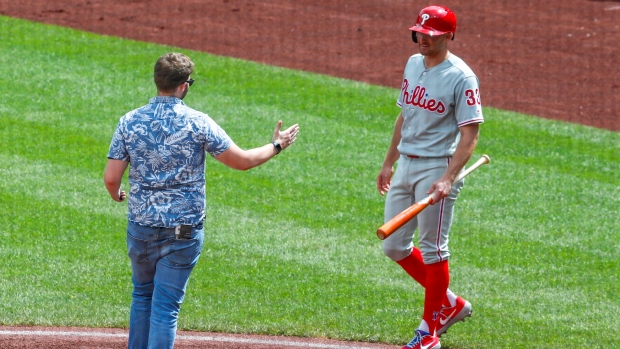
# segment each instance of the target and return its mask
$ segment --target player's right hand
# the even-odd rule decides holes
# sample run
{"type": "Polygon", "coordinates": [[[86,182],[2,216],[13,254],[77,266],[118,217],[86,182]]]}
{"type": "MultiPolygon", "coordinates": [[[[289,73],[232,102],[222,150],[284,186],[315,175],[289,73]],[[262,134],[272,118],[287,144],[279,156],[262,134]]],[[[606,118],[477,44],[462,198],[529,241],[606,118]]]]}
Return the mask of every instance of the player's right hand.
{"type": "Polygon", "coordinates": [[[382,196],[384,196],[387,192],[389,189],[393,172],[393,167],[391,167],[383,166],[376,179],[377,189],[382,196]]]}

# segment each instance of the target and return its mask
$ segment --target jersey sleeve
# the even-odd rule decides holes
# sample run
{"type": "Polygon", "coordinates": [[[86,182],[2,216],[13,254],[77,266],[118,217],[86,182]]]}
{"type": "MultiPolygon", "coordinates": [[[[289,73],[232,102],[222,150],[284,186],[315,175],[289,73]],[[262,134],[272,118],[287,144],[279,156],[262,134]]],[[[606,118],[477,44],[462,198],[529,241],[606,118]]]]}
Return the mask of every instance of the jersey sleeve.
{"type": "Polygon", "coordinates": [[[484,122],[481,103],[479,83],[476,76],[471,76],[462,80],[457,86],[455,90],[455,116],[457,121],[458,127],[466,126],[466,125],[484,122]]]}

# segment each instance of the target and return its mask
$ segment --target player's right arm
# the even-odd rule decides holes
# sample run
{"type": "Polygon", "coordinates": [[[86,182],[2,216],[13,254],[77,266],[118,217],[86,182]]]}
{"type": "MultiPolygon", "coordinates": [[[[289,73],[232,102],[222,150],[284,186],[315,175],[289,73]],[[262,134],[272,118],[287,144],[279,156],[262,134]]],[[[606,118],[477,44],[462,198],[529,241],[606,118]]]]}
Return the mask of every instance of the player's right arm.
{"type": "Polygon", "coordinates": [[[400,154],[397,148],[401,140],[401,131],[404,120],[401,112],[396,120],[392,138],[386,155],[383,164],[376,181],[377,183],[377,188],[380,194],[383,195],[389,190],[391,180],[394,170],[394,165],[399,158],[400,154]]]}

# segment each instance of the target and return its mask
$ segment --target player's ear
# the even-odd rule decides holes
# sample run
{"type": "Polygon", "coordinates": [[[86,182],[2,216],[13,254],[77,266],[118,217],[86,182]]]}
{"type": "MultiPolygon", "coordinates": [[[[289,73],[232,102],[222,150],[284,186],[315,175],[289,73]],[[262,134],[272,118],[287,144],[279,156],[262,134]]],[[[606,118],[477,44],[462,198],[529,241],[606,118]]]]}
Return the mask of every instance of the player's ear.
{"type": "Polygon", "coordinates": [[[418,43],[417,38],[417,33],[414,31],[412,31],[412,39],[414,43],[418,43]]]}

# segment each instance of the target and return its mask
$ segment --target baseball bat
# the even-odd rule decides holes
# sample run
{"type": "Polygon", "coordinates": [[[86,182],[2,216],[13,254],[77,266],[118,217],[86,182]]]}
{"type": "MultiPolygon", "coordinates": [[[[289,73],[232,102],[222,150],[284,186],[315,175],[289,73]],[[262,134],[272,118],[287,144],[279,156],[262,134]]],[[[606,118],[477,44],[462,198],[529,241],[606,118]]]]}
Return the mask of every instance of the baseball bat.
{"type": "MultiPolygon", "coordinates": [[[[377,235],[379,239],[384,240],[398,229],[417,215],[429,205],[432,203],[432,194],[415,203],[397,215],[380,227],[377,231],[377,235]]],[[[485,154],[471,166],[464,171],[460,173],[453,183],[453,184],[459,182],[466,176],[481,166],[490,162],[490,158],[485,154]]]]}

